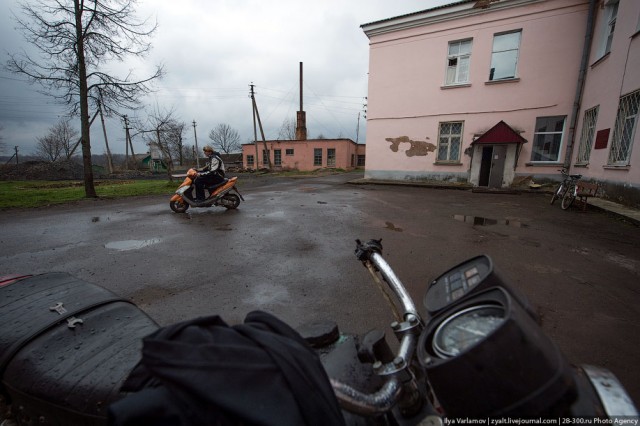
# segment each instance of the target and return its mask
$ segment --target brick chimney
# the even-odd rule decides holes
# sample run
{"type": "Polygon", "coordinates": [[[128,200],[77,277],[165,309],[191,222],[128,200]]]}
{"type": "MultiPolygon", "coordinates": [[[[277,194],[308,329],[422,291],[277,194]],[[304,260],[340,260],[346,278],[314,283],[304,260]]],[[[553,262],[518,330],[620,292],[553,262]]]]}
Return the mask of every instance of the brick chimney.
{"type": "Polygon", "coordinates": [[[300,109],[297,113],[296,127],[295,134],[296,140],[307,140],[306,115],[305,111],[303,109],[303,64],[304,63],[300,62],[300,109]]]}

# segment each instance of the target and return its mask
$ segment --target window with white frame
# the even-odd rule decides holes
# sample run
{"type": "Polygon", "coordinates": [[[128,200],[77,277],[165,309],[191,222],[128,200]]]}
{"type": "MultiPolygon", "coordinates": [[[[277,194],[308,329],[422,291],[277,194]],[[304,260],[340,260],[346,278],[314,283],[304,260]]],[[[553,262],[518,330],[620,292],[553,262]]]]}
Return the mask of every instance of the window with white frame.
{"type": "Polygon", "coordinates": [[[275,149],[274,152],[274,165],[277,166],[281,166],[282,164],[282,154],[281,149],[275,149]]]}
{"type": "Polygon", "coordinates": [[[600,107],[596,106],[584,112],[583,124],[582,129],[576,162],[576,164],[588,164],[590,157],[590,155],[593,144],[599,108],[600,107]]]}
{"type": "Polygon", "coordinates": [[[327,167],[335,167],[336,163],[336,152],[335,148],[328,148],[327,151],[327,167]]]}
{"type": "Polygon", "coordinates": [[[531,159],[532,162],[560,162],[560,155],[564,132],[565,116],[552,116],[550,117],[537,117],[536,122],[531,159]]]}
{"type": "Polygon", "coordinates": [[[622,97],[620,100],[608,161],[608,165],[621,166],[625,166],[629,165],[633,140],[637,125],[640,100],[640,90],[622,97]]]}
{"type": "Polygon", "coordinates": [[[604,16],[602,33],[602,37],[600,49],[600,57],[605,55],[610,52],[614,35],[617,17],[618,7],[618,0],[609,0],[606,4],[603,17],[604,16]]]}
{"type": "Polygon", "coordinates": [[[458,162],[460,158],[461,146],[462,142],[463,126],[464,122],[460,121],[461,122],[441,122],[439,126],[439,137],[437,161],[440,162],[458,162]]]}
{"type": "Polygon", "coordinates": [[[446,79],[445,84],[448,85],[464,84],[469,82],[469,78],[470,60],[472,44],[472,39],[450,42],[449,41],[446,74],[446,79]]]}
{"type": "Polygon", "coordinates": [[[492,81],[516,78],[517,66],[519,55],[519,51],[521,35],[521,31],[516,31],[507,33],[497,34],[494,37],[489,80],[492,81]]]}

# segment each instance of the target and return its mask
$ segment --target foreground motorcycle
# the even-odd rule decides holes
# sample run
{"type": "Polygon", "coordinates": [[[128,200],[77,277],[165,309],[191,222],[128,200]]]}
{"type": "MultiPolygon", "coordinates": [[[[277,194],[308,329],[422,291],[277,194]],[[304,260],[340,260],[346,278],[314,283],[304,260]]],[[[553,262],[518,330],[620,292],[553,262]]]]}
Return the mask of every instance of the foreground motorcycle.
{"type": "Polygon", "coordinates": [[[241,200],[244,201],[244,199],[236,187],[237,177],[226,179],[221,184],[204,187],[210,195],[202,202],[198,202],[193,198],[193,194],[195,187],[194,183],[198,172],[194,169],[189,169],[185,178],[170,200],[170,208],[177,213],[184,213],[191,207],[202,207],[221,206],[230,209],[234,209],[238,207],[241,200]]]}
{"type": "MultiPolygon", "coordinates": [[[[422,316],[399,278],[383,258],[381,241],[357,242],[355,252],[389,303],[396,318],[390,327],[398,341],[395,352],[382,331],[374,330],[361,337],[341,333],[331,321],[306,324],[297,331],[316,352],[347,424],[396,425],[441,425],[460,420],[485,424],[494,419],[512,423],[531,418],[552,423],[612,423],[611,418],[637,419],[638,411],[618,380],[607,370],[590,366],[572,366],[540,328],[535,312],[523,296],[500,279],[487,255],[475,257],[447,271],[427,285],[422,316]]],[[[131,398],[122,393],[121,384],[137,374],[143,337],[158,332],[158,325],[134,305],[104,289],[61,273],[0,279],[0,369],[0,420],[3,425],[106,425],[107,409],[131,398]]],[[[245,392],[259,393],[262,385],[273,393],[273,384],[252,373],[258,365],[243,365],[244,355],[240,355],[238,363],[252,384],[245,392]]],[[[185,367],[175,375],[199,374],[201,368],[174,356],[185,367]]],[[[228,392],[229,387],[206,389],[207,393],[228,392]]],[[[248,413],[261,409],[258,404],[241,408],[248,413]]],[[[284,415],[271,424],[286,424],[284,415]]],[[[216,345],[207,347],[213,359],[216,345]]],[[[238,361],[225,358],[223,364],[238,361]]],[[[302,394],[305,402],[314,399],[302,394]]],[[[135,401],[146,403],[148,398],[135,401]]]]}

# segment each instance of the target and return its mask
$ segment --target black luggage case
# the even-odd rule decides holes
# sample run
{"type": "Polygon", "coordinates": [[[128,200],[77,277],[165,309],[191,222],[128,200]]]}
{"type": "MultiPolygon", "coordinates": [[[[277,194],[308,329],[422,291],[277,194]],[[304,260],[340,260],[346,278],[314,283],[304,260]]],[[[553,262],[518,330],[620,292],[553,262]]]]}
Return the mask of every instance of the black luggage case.
{"type": "Polygon", "coordinates": [[[0,287],[0,390],[5,410],[9,404],[13,420],[20,424],[57,425],[105,425],[108,405],[121,397],[119,388],[140,358],[142,338],[156,330],[159,326],[135,305],[103,288],[78,279],[64,273],[50,273],[20,279],[0,287]]]}

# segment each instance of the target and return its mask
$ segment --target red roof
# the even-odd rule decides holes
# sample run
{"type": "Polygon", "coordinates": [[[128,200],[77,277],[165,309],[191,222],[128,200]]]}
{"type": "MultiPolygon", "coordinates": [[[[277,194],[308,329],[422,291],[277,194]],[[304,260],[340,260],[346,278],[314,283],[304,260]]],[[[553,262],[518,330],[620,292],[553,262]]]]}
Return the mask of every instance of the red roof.
{"type": "Polygon", "coordinates": [[[519,144],[528,142],[523,137],[503,121],[502,120],[470,144],[506,144],[515,143],[519,144]]]}

